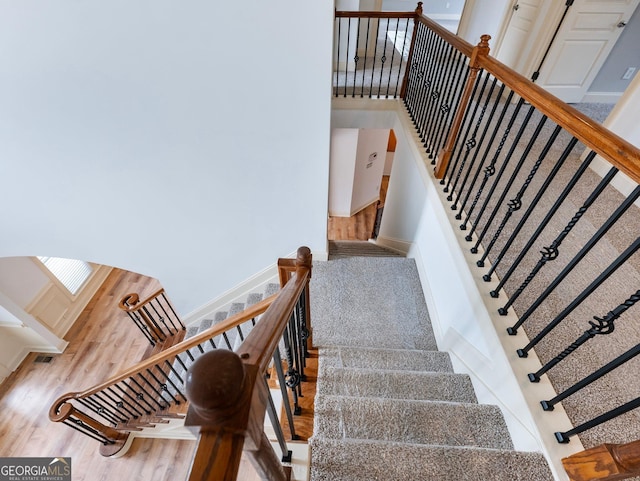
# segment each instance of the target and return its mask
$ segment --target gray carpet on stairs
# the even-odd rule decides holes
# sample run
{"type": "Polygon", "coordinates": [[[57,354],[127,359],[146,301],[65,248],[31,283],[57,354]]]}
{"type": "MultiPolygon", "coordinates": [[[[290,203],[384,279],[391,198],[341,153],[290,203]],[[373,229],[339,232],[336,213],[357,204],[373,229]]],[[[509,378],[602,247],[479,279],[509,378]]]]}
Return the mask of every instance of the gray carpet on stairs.
{"type": "Polygon", "coordinates": [[[477,404],[469,377],[452,373],[451,362],[446,353],[438,352],[414,261],[402,258],[370,257],[351,257],[315,263],[311,286],[312,320],[314,344],[319,347],[319,366],[312,448],[311,481],[394,481],[529,480],[544,481],[553,479],[542,454],[515,452],[502,415],[497,407],[477,404]]]}

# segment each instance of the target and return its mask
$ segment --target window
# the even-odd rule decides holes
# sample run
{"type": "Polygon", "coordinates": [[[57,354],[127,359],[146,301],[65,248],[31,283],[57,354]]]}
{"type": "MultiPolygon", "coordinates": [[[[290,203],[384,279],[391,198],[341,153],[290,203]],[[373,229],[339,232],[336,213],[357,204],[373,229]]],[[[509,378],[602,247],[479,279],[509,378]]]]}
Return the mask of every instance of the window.
{"type": "Polygon", "coordinates": [[[53,257],[46,257],[38,256],[38,258],[44,265],[63,285],[72,295],[76,294],[80,288],[92,273],[92,267],[86,262],[77,260],[53,257]]]}

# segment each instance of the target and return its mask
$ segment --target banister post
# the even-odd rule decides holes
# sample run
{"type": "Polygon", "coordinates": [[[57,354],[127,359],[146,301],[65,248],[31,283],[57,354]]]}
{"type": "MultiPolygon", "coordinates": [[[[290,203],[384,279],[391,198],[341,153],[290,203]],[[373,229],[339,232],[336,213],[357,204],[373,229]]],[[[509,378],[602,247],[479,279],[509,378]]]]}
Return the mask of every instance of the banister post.
{"type": "Polygon", "coordinates": [[[189,368],[186,380],[186,396],[191,404],[185,420],[185,426],[191,428],[199,437],[198,447],[191,466],[189,481],[236,481],[243,448],[260,476],[264,480],[286,481],[288,477],[264,434],[263,426],[268,393],[260,378],[258,366],[253,364],[248,355],[242,358],[232,351],[220,349],[205,353],[189,368]]]}
{"type": "Polygon", "coordinates": [[[460,99],[454,120],[448,133],[444,148],[438,154],[438,160],[434,172],[436,178],[441,179],[443,178],[451,158],[455,143],[461,127],[467,106],[468,106],[478,73],[481,69],[478,58],[487,56],[490,50],[489,45],[490,36],[485,34],[481,36],[481,40],[473,50],[469,62],[469,68],[470,72],[460,99]]]}
{"type": "Polygon", "coordinates": [[[423,2],[419,1],[415,10],[414,23],[414,27],[411,40],[410,47],[405,68],[405,72],[403,78],[400,94],[400,98],[404,99],[406,94],[411,63],[413,55],[416,39],[419,21],[419,20],[423,13],[423,7],[422,9],[423,2]]]}
{"type": "Polygon", "coordinates": [[[640,439],[626,444],[605,444],[583,451],[562,459],[563,465],[571,481],[587,481],[591,480],[606,481],[616,481],[640,476],[640,439]]]}

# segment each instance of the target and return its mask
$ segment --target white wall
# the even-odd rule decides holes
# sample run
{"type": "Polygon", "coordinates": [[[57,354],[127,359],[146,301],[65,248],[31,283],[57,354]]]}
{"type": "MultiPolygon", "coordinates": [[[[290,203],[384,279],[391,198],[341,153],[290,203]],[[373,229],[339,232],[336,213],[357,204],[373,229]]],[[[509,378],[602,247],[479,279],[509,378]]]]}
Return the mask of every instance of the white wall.
{"type": "Polygon", "coordinates": [[[354,176],[354,161],[357,154],[359,129],[332,129],[331,140],[330,167],[329,194],[329,216],[349,217],[350,215],[354,176]]]}
{"type": "Polygon", "coordinates": [[[506,15],[510,6],[511,0],[467,0],[463,10],[457,34],[473,45],[477,45],[480,40],[481,35],[488,34],[495,40],[498,36],[506,15]]]}
{"type": "Polygon", "coordinates": [[[0,142],[2,149],[0,187],[0,223],[5,234],[0,239],[0,256],[46,255],[79,259],[124,268],[158,278],[182,315],[199,306],[305,244],[316,252],[325,253],[328,173],[332,26],[333,5],[329,2],[312,2],[302,7],[292,0],[213,3],[197,0],[185,4],[162,0],[79,2],[68,0],[45,3],[28,0],[0,3],[0,142]]]}

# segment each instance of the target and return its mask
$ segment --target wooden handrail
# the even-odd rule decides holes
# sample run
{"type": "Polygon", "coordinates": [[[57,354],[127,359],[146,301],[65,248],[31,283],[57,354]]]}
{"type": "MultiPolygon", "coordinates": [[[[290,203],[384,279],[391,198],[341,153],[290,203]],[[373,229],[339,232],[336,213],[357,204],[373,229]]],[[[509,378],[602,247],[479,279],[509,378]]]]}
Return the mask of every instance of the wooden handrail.
{"type": "MultiPolygon", "coordinates": [[[[288,479],[287,471],[283,468],[265,436],[263,429],[268,393],[264,375],[298,301],[308,288],[312,260],[310,250],[305,247],[300,247],[295,264],[295,272],[263,315],[260,321],[249,334],[236,353],[228,351],[212,351],[198,358],[188,370],[186,392],[191,405],[184,423],[200,436],[198,446],[192,465],[189,481],[234,481],[237,475],[239,459],[243,448],[262,479],[284,481],[288,479]]],[[[288,269],[292,266],[285,261],[288,269]]]]}
{"type": "Polygon", "coordinates": [[[431,19],[421,14],[419,21],[433,31],[440,37],[459,51],[467,57],[471,57],[475,45],[473,45],[462,38],[456,35],[431,19]]]}
{"type": "Polygon", "coordinates": [[[560,100],[542,88],[492,57],[488,56],[479,58],[479,65],[489,72],[545,115],[574,136],[640,185],[640,149],[604,127],[599,123],[580,112],[576,109],[560,100]]]}
{"type": "Polygon", "coordinates": [[[162,288],[148,296],[145,300],[141,301],[139,300],[139,296],[136,294],[128,294],[123,297],[120,301],[118,306],[122,310],[129,312],[137,311],[142,307],[148,304],[153,300],[165,292],[164,288],[162,288]],[[129,299],[133,299],[132,305],[127,302],[129,299]]]}
{"type": "Polygon", "coordinates": [[[605,444],[577,453],[562,460],[563,465],[571,481],[616,481],[640,476],[640,439],[626,444],[605,444]]]}
{"type": "Polygon", "coordinates": [[[51,407],[49,413],[50,420],[60,421],[63,419],[57,419],[61,405],[70,400],[86,397],[101,391],[136,374],[163,362],[172,359],[179,354],[227,331],[265,312],[278,295],[275,294],[232,316],[202,332],[146,359],[117,375],[102,383],[84,391],[67,393],[57,399],[51,407]]]}
{"type": "Polygon", "coordinates": [[[341,11],[335,10],[335,18],[404,18],[415,18],[415,12],[402,12],[380,11],[341,11]]]}

